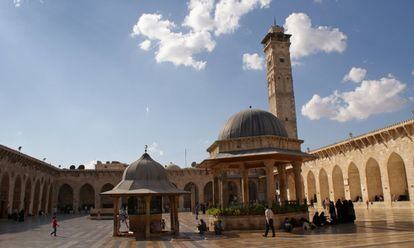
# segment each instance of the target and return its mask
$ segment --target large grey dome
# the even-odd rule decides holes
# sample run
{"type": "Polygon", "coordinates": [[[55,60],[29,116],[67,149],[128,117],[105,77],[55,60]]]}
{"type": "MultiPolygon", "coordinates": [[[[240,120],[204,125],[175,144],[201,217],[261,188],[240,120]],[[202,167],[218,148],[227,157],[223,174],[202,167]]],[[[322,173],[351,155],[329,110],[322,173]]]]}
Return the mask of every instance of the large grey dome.
{"type": "Polygon", "coordinates": [[[236,138],[258,136],[271,135],[285,137],[289,137],[283,124],[276,116],[269,112],[263,110],[257,109],[247,109],[236,114],[229,118],[229,119],[223,127],[219,135],[219,140],[233,139],[236,138]]]}

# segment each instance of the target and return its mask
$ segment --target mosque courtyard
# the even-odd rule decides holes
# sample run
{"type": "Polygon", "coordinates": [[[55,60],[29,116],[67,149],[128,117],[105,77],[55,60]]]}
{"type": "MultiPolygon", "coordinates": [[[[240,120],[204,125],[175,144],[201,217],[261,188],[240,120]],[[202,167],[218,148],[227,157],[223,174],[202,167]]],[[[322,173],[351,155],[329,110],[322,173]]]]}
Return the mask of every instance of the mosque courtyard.
{"type": "Polygon", "coordinates": [[[72,247],[194,247],[252,247],[364,247],[414,247],[414,210],[393,210],[371,209],[370,210],[357,210],[357,220],[355,224],[345,224],[322,228],[305,233],[300,230],[296,230],[292,233],[286,233],[279,230],[276,234],[276,238],[264,238],[261,231],[227,232],[221,237],[217,237],[213,234],[208,234],[204,237],[200,237],[195,231],[196,220],[190,213],[180,213],[180,237],[176,239],[162,238],[143,241],[130,238],[112,237],[113,220],[90,220],[88,216],[74,215],[65,215],[59,216],[59,222],[58,237],[49,237],[51,230],[49,217],[37,217],[29,218],[23,223],[19,223],[9,220],[0,220],[0,247],[57,247],[61,248],[72,247]]]}

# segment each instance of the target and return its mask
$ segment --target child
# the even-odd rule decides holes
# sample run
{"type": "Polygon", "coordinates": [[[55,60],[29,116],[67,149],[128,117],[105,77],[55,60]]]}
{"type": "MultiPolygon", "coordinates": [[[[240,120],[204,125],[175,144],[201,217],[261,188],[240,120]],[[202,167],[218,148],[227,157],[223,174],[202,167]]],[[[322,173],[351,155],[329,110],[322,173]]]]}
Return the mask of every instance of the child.
{"type": "Polygon", "coordinates": [[[57,227],[60,225],[57,224],[57,220],[55,214],[52,218],[52,224],[53,232],[50,233],[51,236],[53,233],[56,238],[57,227]]]}

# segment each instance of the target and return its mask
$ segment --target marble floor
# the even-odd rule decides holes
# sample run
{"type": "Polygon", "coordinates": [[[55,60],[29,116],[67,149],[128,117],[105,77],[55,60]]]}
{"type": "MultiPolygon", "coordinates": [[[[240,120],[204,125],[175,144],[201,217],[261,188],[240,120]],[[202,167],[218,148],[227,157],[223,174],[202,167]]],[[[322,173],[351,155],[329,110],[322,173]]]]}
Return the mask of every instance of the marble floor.
{"type": "Polygon", "coordinates": [[[198,247],[296,247],[414,247],[414,210],[389,210],[373,209],[368,210],[357,210],[357,220],[355,224],[346,224],[322,228],[307,233],[297,230],[293,233],[277,232],[276,238],[264,238],[261,231],[227,232],[222,237],[217,237],[211,234],[201,237],[195,233],[195,227],[196,221],[190,213],[180,213],[180,219],[181,237],[176,239],[162,238],[145,241],[136,240],[132,238],[112,238],[112,220],[90,220],[87,216],[73,215],[64,215],[57,217],[60,225],[57,237],[50,237],[50,216],[28,218],[23,224],[8,220],[0,220],[0,247],[57,247],[61,248],[72,247],[181,247],[185,248],[198,247]]]}

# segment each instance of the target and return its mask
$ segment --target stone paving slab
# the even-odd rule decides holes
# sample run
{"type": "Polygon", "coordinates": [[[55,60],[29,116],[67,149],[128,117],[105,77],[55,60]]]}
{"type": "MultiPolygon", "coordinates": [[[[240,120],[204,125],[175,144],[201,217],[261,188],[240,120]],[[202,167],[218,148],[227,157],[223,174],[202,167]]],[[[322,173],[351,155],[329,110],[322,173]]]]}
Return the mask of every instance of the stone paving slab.
{"type": "Polygon", "coordinates": [[[357,222],[353,224],[346,224],[322,228],[306,233],[298,230],[293,233],[287,233],[278,231],[275,238],[264,238],[261,231],[225,232],[224,236],[218,237],[212,234],[201,236],[195,232],[196,221],[193,215],[186,213],[180,213],[180,226],[182,233],[179,239],[173,239],[165,237],[145,241],[122,237],[112,238],[112,220],[91,220],[86,216],[74,215],[58,216],[59,228],[57,237],[51,237],[50,216],[28,218],[26,222],[20,223],[8,220],[0,220],[0,247],[39,247],[43,248],[54,247],[64,248],[77,247],[109,248],[116,247],[128,248],[133,247],[180,247],[184,248],[217,247],[235,247],[240,248],[263,247],[381,247],[414,247],[414,210],[369,210],[357,211],[357,222]]]}

